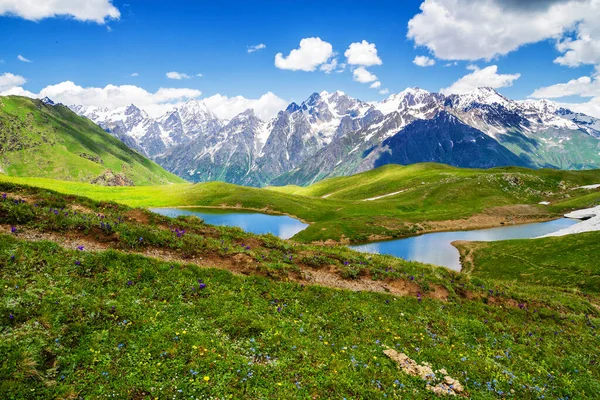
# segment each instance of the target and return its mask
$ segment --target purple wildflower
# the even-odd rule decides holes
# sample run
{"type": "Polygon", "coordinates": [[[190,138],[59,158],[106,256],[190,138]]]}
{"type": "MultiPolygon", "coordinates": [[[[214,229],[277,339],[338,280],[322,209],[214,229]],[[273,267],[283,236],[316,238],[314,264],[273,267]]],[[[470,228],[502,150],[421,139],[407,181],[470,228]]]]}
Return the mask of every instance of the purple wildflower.
{"type": "Polygon", "coordinates": [[[17,232],[17,228],[13,226],[11,226],[11,233],[16,234],[17,232]]]}
{"type": "Polygon", "coordinates": [[[199,290],[200,288],[201,290],[206,288],[207,285],[205,283],[201,283],[199,286],[199,290]]]}
{"type": "Polygon", "coordinates": [[[2,194],[2,198],[4,201],[7,197],[7,194],[5,193],[2,194]]]}
{"type": "Polygon", "coordinates": [[[130,279],[127,283],[127,285],[131,286],[133,283],[130,279]]]}
{"type": "Polygon", "coordinates": [[[77,247],[77,250],[82,251],[84,250],[84,246],[82,245],[81,245],[77,247]]]}
{"type": "Polygon", "coordinates": [[[9,319],[12,320],[14,319],[14,316],[11,312],[9,315],[9,319]]]}
{"type": "Polygon", "coordinates": [[[78,259],[76,262],[75,260],[75,265],[80,266],[81,264],[81,263],[78,259]]]}
{"type": "Polygon", "coordinates": [[[282,308],[280,307],[278,307],[277,310],[277,312],[281,312],[282,308]]]}

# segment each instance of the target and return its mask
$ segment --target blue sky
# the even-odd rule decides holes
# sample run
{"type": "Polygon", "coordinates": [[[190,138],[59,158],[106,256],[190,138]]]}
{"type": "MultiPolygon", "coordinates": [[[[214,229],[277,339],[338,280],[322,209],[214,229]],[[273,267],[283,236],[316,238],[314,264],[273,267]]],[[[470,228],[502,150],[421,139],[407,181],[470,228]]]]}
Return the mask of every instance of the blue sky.
{"type": "Polygon", "coordinates": [[[591,26],[600,20],[585,20],[586,15],[600,10],[597,0],[571,0],[587,7],[570,15],[552,8],[569,5],[569,0],[552,0],[550,8],[522,9],[512,0],[482,0],[486,7],[472,12],[483,15],[501,10],[506,18],[489,17],[489,24],[499,24],[468,37],[469,25],[477,26],[479,16],[454,4],[470,7],[467,0],[363,1],[229,1],[87,0],[98,5],[97,16],[81,15],[75,0],[71,9],[56,10],[63,16],[35,14],[35,3],[45,0],[23,0],[29,9],[15,10],[11,0],[0,0],[0,69],[0,75],[9,73],[27,80],[17,86],[36,94],[49,85],[71,80],[76,86],[103,88],[109,85],[135,85],[153,94],[160,88],[186,88],[201,91],[203,98],[217,94],[255,99],[270,91],[285,101],[301,101],[315,91],[339,89],[354,97],[370,101],[386,98],[379,90],[386,89],[393,93],[415,85],[433,92],[450,87],[464,76],[494,65],[496,73],[483,75],[474,81],[485,84],[487,79],[502,93],[512,98],[523,99],[541,88],[558,100],[586,103],[600,96],[596,92],[595,67],[600,64],[600,49],[596,58],[573,44],[570,52],[581,51],[565,63],[554,61],[570,50],[558,45],[586,33],[578,24],[591,26]],[[338,64],[348,64],[342,72],[324,73],[318,64],[313,71],[282,69],[275,66],[275,54],[280,53],[286,58],[303,38],[319,38],[330,45],[338,64]],[[349,65],[345,53],[350,44],[363,41],[375,46],[380,65],[349,65]],[[432,12],[428,13],[422,7],[444,7],[464,20],[465,31],[455,27],[439,28],[448,23],[432,12]],[[519,16],[528,20],[558,18],[563,27],[521,31],[519,16]],[[376,76],[381,85],[378,89],[369,88],[373,82],[361,83],[353,79],[353,71],[361,66],[376,76]],[[557,86],[582,77],[590,77],[586,87],[557,93],[557,86]],[[413,64],[416,56],[427,56],[436,64],[424,67],[413,64]],[[409,22],[419,14],[423,20],[409,37],[409,22]],[[171,71],[187,74],[192,78],[176,80],[167,78],[166,73],[171,71]],[[263,44],[267,47],[249,54],[248,46],[263,44]],[[118,18],[110,18],[105,10],[112,8],[118,10],[118,18]],[[17,60],[19,54],[32,62],[17,60]]]}

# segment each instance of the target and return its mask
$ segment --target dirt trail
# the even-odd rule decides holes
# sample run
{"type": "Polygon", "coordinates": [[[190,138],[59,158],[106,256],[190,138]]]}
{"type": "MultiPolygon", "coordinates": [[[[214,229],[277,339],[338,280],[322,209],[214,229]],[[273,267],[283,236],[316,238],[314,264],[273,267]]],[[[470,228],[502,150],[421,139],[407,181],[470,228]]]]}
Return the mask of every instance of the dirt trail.
{"type": "MultiPolygon", "coordinates": [[[[44,232],[20,228],[16,234],[18,238],[29,241],[51,241],[66,249],[75,250],[80,246],[84,246],[85,251],[103,251],[111,249],[132,254],[137,254],[168,262],[175,262],[193,264],[203,268],[215,268],[229,271],[238,275],[248,275],[252,274],[265,275],[259,268],[260,264],[252,258],[242,253],[229,257],[224,257],[210,254],[188,258],[183,257],[175,251],[169,249],[147,248],[142,251],[125,251],[115,248],[111,242],[102,242],[87,236],[66,235],[50,232],[44,232]]],[[[430,291],[421,293],[419,286],[413,282],[403,280],[385,281],[375,281],[368,277],[362,277],[352,280],[346,280],[341,278],[332,265],[329,270],[304,267],[300,266],[300,272],[289,276],[289,280],[304,284],[321,286],[356,291],[366,291],[387,293],[398,296],[415,296],[420,293],[422,298],[432,298],[445,301],[449,294],[448,290],[442,286],[431,284],[430,291]]],[[[12,229],[10,225],[0,224],[0,233],[10,234],[12,229]]]]}

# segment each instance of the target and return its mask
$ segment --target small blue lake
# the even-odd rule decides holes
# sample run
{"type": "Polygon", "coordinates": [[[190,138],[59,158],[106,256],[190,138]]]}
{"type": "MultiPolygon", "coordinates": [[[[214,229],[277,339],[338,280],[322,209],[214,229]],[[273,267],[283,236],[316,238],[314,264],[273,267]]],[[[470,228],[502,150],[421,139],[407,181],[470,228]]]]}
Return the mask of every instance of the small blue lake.
{"type": "Polygon", "coordinates": [[[179,216],[186,216],[193,215],[202,219],[208,224],[226,226],[234,226],[255,234],[266,234],[270,233],[283,239],[288,239],[306,228],[308,225],[296,219],[283,215],[271,215],[249,211],[234,211],[204,208],[154,208],[150,211],[166,216],[175,218],[179,216]]]}
{"type": "Polygon", "coordinates": [[[355,250],[368,253],[391,255],[408,260],[444,266],[454,270],[461,270],[458,250],[451,243],[458,240],[475,241],[490,241],[533,238],[545,235],[573,225],[580,221],[563,218],[553,221],[501,227],[480,230],[431,233],[418,236],[401,239],[369,243],[350,247],[355,250]]]}

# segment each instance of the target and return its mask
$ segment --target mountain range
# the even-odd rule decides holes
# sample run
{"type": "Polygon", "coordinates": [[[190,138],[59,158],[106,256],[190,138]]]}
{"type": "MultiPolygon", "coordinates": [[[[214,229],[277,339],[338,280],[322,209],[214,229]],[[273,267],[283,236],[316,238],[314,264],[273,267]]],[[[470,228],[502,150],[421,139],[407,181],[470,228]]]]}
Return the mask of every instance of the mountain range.
{"type": "Polygon", "coordinates": [[[565,108],[546,100],[513,101],[490,88],[483,87],[462,95],[445,95],[416,88],[409,88],[380,102],[365,102],[351,97],[340,91],[315,93],[300,104],[292,103],[270,120],[262,121],[251,108],[229,120],[220,119],[200,100],[191,100],[158,118],[153,118],[134,105],[114,110],[99,107],[71,105],[73,111],[88,118],[113,135],[176,175],[193,182],[220,181],[253,186],[294,184],[305,185],[329,177],[353,174],[391,163],[408,164],[423,162],[438,162],[461,167],[484,168],[513,165],[535,168],[584,169],[600,168],[600,120],[565,108]]]}

